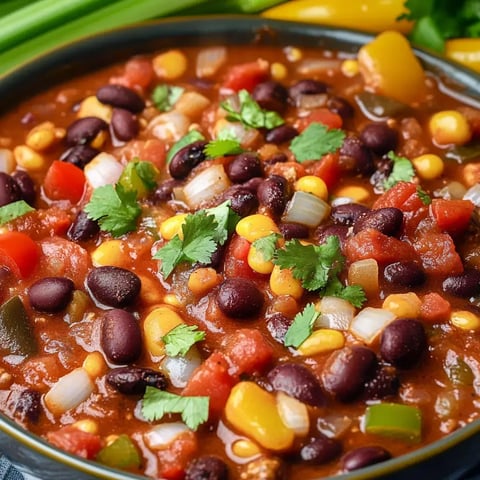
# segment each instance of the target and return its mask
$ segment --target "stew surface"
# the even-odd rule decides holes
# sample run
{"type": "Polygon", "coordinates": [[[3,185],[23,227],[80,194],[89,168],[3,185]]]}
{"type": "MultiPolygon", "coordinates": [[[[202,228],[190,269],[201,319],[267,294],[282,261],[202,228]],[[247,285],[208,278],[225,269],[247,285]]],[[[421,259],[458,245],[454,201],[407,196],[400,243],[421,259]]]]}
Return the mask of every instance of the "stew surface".
{"type": "Polygon", "coordinates": [[[478,242],[480,112],[443,88],[438,78],[424,72],[402,36],[385,32],[354,55],[294,47],[191,47],[142,56],[68,82],[26,100],[0,119],[0,285],[0,411],[61,449],[120,469],[164,479],[313,479],[359,469],[420,448],[478,419],[480,384],[480,248],[478,242]]]}

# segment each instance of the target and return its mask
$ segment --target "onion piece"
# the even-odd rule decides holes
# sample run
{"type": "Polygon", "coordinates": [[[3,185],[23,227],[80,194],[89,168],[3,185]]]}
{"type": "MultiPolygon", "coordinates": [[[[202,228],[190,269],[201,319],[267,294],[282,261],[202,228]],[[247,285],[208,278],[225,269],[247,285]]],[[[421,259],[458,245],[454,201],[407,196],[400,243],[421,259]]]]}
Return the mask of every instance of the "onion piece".
{"type": "Polygon", "coordinates": [[[480,207],[480,183],[476,183],[476,184],[469,188],[465,193],[463,197],[464,200],[470,200],[476,207],[480,207]]]}
{"type": "Polygon", "coordinates": [[[191,121],[186,115],[176,111],[172,111],[155,116],[148,125],[148,130],[150,130],[155,137],[161,140],[176,141],[185,135],[188,131],[191,121]]]}
{"type": "Polygon", "coordinates": [[[310,422],[307,408],[305,404],[294,398],[282,392],[277,392],[276,397],[276,403],[278,412],[283,423],[298,436],[304,436],[309,432],[310,422]]]}
{"type": "Polygon", "coordinates": [[[350,285],[355,284],[359,285],[363,288],[367,295],[373,295],[379,292],[379,270],[377,261],[372,258],[355,261],[351,264],[348,270],[348,282],[350,285]]]}
{"type": "Polygon", "coordinates": [[[164,423],[157,425],[143,435],[147,445],[154,450],[159,450],[167,447],[178,437],[184,433],[189,431],[189,429],[183,422],[173,422],[169,423],[164,423]]]}
{"type": "Polygon", "coordinates": [[[317,427],[318,431],[330,438],[339,438],[349,430],[353,424],[353,420],[352,417],[340,414],[333,413],[333,414],[318,418],[317,423],[317,427]]]}
{"type": "Polygon", "coordinates": [[[301,94],[298,99],[296,103],[299,108],[308,110],[325,106],[327,101],[327,94],[322,93],[320,94],[301,94]]]}
{"type": "Polygon", "coordinates": [[[198,78],[202,78],[209,77],[213,76],[227,60],[227,49],[224,47],[211,47],[202,49],[199,53],[196,60],[196,74],[198,78]]]}
{"type": "Polygon", "coordinates": [[[345,331],[349,329],[351,323],[355,315],[355,309],[351,303],[341,298],[330,296],[326,296],[321,299],[319,306],[319,310],[321,313],[315,322],[315,328],[326,328],[345,331]]]}
{"type": "Polygon", "coordinates": [[[282,221],[286,223],[299,223],[311,228],[317,227],[330,213],[331,208],[329,204],[315,195],[301,191],[295,192],[287,207],[285,213],[283,216],[282,221]]]}
{"type": "Polygon", "coordinates": [[[96,188],[110,184],[115,184],[119,179],[123,171],[124,167],[113,155],[103,152],[101,152],[92,159],[84,168],[84,173],[88,183],[92,188],[96,188]]]}
{"type": "Polygon", "coordinates": [[[377,337],[386,326],[396,318],[395,314],[388,310],[380,308],[366,307],[354,317],[350,326],[350,331],[358,338],[369,344],[377,337]]]}
{"type": "Polygon", "coordinates": [[[0,150],[0,172],[4,172],[9,174],[15,170],[16,163],[14,157],[13,153],[10,149],[2,148],[0,150]]]}
{"type": "Polygon", "coordinates": [[[442,188],[434,192],[434,196],[437,198],[450,199],[459,199],[463,198],[467,190],[463,184],[457,181],[452,181],[442,188]]]}
{"type": "Polygon", "coordinates": [[[192,346],[185,356],[165,357],[161,364],[163,371],[169,378],[173,386],[179,388],[184,388],[195,370],[203,362],[199,354],[198,349],[192,346]]]}
{"type": "Polygon", "coordinates": [[[325,58],[321,59],[317,59],[309,58],[311,59],[306,59],[300,62],[297,67],[297,71],[302,75],[310,75],[319,73],[323,73],[339,69],[342,61],[338,59],[329,59],[325,58]]]}
{"type": "Polygon", "coordinates": [[[77,406],[88,398],[94,390],[94,383],[85,368],[79,367],[59,379],[45,396],[44,400],[47,407],[53,414],[61,414],[77,406]]]}

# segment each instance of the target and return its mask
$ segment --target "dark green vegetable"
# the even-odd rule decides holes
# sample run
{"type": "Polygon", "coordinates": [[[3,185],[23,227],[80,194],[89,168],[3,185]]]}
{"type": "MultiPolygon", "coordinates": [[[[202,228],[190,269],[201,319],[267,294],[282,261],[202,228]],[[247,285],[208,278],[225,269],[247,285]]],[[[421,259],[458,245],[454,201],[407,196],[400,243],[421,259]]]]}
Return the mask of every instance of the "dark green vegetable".
{"type": "Polygon", "coordinates": [[[459,357],[457,357],[455,362],[447,364],[445,367],[446,374],[453,385],[458,385],[469,386],[473,385],[475,378],[474,374],[472,370],[468,364],[464,360],[459,357]]]}
{"type": "Polygon", "coordinates": [[[448,159],[453,160],[461,164],[467,163],[471,161],[478,161],[480,158],[480,142],[474,142],[466,145],[455,146],[448,150],[444,156],[448,159]]]}
{"type": "Polygon", "coordinates": [[[111,467],[118,468],[138,468],[141,461],[140,455],[137,448],[128,435],[124,434],[118,437],[115,441],[100,450],[96,458],[100,462],[111,467]]]}

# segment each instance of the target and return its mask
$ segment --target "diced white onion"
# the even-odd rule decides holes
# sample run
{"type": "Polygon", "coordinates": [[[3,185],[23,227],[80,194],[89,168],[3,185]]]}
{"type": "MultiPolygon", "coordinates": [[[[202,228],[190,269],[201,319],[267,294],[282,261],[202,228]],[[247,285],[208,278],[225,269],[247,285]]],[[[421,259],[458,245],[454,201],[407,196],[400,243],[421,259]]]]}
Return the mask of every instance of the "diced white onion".
{"type": "Polygon", "coordinates": [[[305,404],[294,398],[282,392],[277,392],[276,399],[277,409],[283,423],[298,436],[305,436],[309,431],[310,424],[308,410],[305,404]]]}
{"type": "Polygon", "coordinates": [[[339,438],[350,429],[353,423],[353,419],[348,416],[333,413],[333,414],[318,418],[317,423],[317,429],[326,436],[330,438],[339,438]]]}
{"type": "Polygon", "coordinates": [[[187,353],[185,356],[165,357],[161,364],[164,372],[169,378],[173,386],[179,388],[184,388],[195,370],[202,362],[202,361],[197,349],[194,345],[187,353]]]}
{"type": "Polygon", "coordinates": [[[168,447],[177,437],[190,430],[188,428],[183,422],[172,422],[170,423],[163,423],[156,426],[144,434],[144,438],[147,445],[154,450],[159,450],[168,447]]]}
{"type": "Polygon", "coordinates": [[[305,225],[310,228],[314,228],[320,224],[330,213],[330,206],[327,202],[312,194],[301,191],[294,192],[294,194],[288,205],[282,220],[287,223],[297,223],[305,225]]]}
{"type": "Polygon", "coordinates": [[[87,399],[94,390],[94,383],[84,368],[80,367],[67,374],[59,379],[45,396],[45,404],[52,413],[57,414],[61,414],[71,409],[76,407],[81,403],[87,399]]]}
{"type": "Polygon", "coordinates": [[[327,94],[322,93],[320,94],[301,94],[298,99],[296,103],[299,108],[308,110],[325,106],[327,101],[327,94]]]}
{"type": "Polygon", "coordinates": [[[228,132],[228,138],[233,138],[239,142],[243,148],[249,148],[259,138],[260,134],[258,130],[253,128],[248,128],[237,122],[230,122],[222,117],[217,120],[214,127],[213,132],[215,138],[225,139],[225,132],[228,132]]]}
{"type": "Polygon", "coordinates": [[[323,73],[339,69],[341,64],[341,60],[337,59],[305,59],[298,64],[297,71],[302,75],[310,75],[319,73],[323,73]]]}
{"type": "Polygon", "coordinates": [[[0,172],[4,172],[9,174],[13,172],[15,168],[15,161],[13,153],[11,150],[5,148],[1,148],[0,151],[0,172]]]}
{"type": "Polygon", "coordinates": [[[227,59],[227,49],[224,47],[211,47],[209,48],[205,48],[200,51],[197,57],[196,64],[196,73],[197,77],[202,78],[213,76],[225,62],[227,59]]]}
{"type": "Polygon", "coordinates": [[[367,294],[373,295],[377,293],[379,289],[379,270],[377,261],[372,258],[364,259],[354,262],[349,266],[348,273],[348,280],[349,284],[356,284],[361,286],[367,294]]]}
{"type": "Polygon", "coordinates": [[[88,183],[92,188],[96,188],[110,184],[115,184],[119,179],[123,171],[124,167],[113,155],[103,152],[101,152],[90,161],[84,168],[84,173],[88,183]]]}
{"type": "Polygon", "coordinates": [[[157,139],[170,141],[177,141],[187,133],[191,122],[187,116],[177,111],[170,111],[172,112],[163,113],[154,117],[149,123],[148,128],[157,139]]]}
{"type": "Polygon", "coordinates": [[[348,330],[355,314],[355,309],[350,302],[340,298],[331,296],[326,296],[321,299],[319,306],[320,314],[315,323],[315,328],[327,328],[344,331],[348,330]]]}
{"type": "Polygon", "coordinates": [[[475,185],[469,188],[466,192],[463,197],[464,200],[470,200],[476,207],[480,207],[480,184],[476,183],[475,185]]]}
{"type": "Polygon", "coordinates": [[[395,319],[395,314],[386,309],[367,307],[360,311],[353,319],[349,330],[358,338],[369,344],[374,340],[389,323],[395,319]]]}
{"type": "Polygon", "coordinates": [[[457,181],[452,181],[442,188],[434,192],[434,196],[437,198],[452,199],[461,199],[465,194],[467,190],[465,186],[461,183],[457,181]]]}

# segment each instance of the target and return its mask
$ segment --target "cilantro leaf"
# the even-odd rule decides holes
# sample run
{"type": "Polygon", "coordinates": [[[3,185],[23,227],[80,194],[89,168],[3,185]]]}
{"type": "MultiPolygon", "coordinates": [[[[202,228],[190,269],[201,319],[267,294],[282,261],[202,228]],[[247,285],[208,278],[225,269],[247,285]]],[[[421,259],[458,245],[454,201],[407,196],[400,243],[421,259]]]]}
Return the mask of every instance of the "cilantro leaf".
{"type": "Polygon", "coordinates": [[[387,156],[393,163],[393,167],[392,171],[389,176],[384,183],[384,188],[387,190],[391,188],[399,182],[401,181],[410,182],[414,179],[415,173],[413,166],[411,162],[408,158],[404,157],[397,156],[393,151],[389,151],[387,156]]]}
{"type": "Polygon", "coordinates": [[[220,106],[228,113],[227,118],[228,120],[241,122],[244,126],[255,128],[264,128],[271,129],[284,124],[284,119],[276,112],[262,109],[258,103],[253,99],[247,90],[240,90],[238,93],[238,99],[240,103],[239,109],[233,104],[231,99],[222,102],[220,106]]]}
{"type": "Polygon", "coordinates": [[[166,84],[162,84],[155,87],[152,93],[151,98],[156,108],[160,111],[164,112],[172,109],[175,104],[179,99],[183,93],[185,89],[183,87],[175,86],[171,86],[166,84]]]}
{"type": "Polygon", "coordinates": [[[203,423],[208,420],[209,408],[209,397],[203,396],[183,396],[174,394],[149,386],[148,385],[142,402],[142,413],[145,418],[150,421],[160,420],[165,414],[174,413],[180,413],[183,421],[190,429],[195,430],[203,423]]]}
{"type": "Polygon", "coordinates": [[[293,139],[290,145],[290,149],[295,156],[297,161],[301,163],[308,160],[318,160],[325,154],[334,152],[342,146],[346,133],[339,129],[328,129],[324,124],[313,122],[299,135],[293,139]]]}
{"type": "Polygon", "coordinates": [[[244,151],[240,144],[237,140],[229,139],[218,139],[208,143],[205,147],[204,151],[207,156],[211,158],[215,158],[220,157],[227,155],[234,155],[242,153],[244,151]]]}
{"type": "Polygon", "coordinates": [[[207,214],[212,215],[215,219],[217,226],[213,234],[214,240],[221,245],[225,243],[228,237],[235,229],[236,225],[241,218],[235,211],[230,208],[230,201],[227,200],[216,207],[210,208],[206,210],[207,214]]]}
{"type": "Polygon", "coordinates": [[[110,232],[113,236],[117,237],[136,229],[136,222],[142,211],[137,201],[137,196],[135,191],[127,191],[120,183],[115,186],[111,185],[105,185],[94,190],[91,198],[84,209],[90,219],[98,221],[99,225],[102,230],[110,232]]]}
{"type": "Polygon", "coordinates": [[[167,355],[172,356],[184,356],[195,343],[204,340],[205,336],[205,331],[199,331],[197,325],[192,325],[180,324],[168,332],[162,339],[164,341],[167,355]]]}
{"type": "Polygon", "coordinates": [[[429,205],[433,202],[432,201],[428,193],[419,186],[417,186],[417,193],[419,197],[423,204],[428,206],[429,205]]]}
{"type": "Polygon", "coordinates": [[[0,207],[0,226],[22,216],[26,214],[35,210],[28,203],[23,200],[18,200],[20,201],[13,202],[0,207]]]}
{"type": "Polygon", "coordinates": [[[284,345],[287,347],[291,346],[297,348],[309,337],[312,332],[313,326],[320,313],[321,312],[316,311],[313,303],[310,303],[299,313],[295,316],[293,322],[287,330],[284,340],[284,345]]]}
{"type": "Polygon", "coordinates": [[[166,162],[169,163],[177,152],[186,146],[197,141],[206,140],[202,133],[197,130],[191,130],[184,136],[171,146],[170,150],[167,153],[166,158],[166,162]]]}
{"type": "Polygon", "coordinates": [[[325,290],[325,296],[332,296],[336,297],[341,298],[349,302],[354,306],[360,309],[367,299],[365,292],[360,285],[352,285],[344,286],[338,278],[339,277],[332,277],[329,281],[325,290]]]}
{"type": "Polygon", "coordinates": [[[217,140],[237,140],[238,136],[235,128],[232,124],[228,126],[224,127],[218,132],[217,136],[217,140]]]}
{"type": "Polygon", "coordinates": [[[276,249],[276,244],[277,240],[282,236],[276,233],[273,233],[258,239],[253,242],[254,248],[261,253],[265,261],[270,261],[273,259],[276,249]]]}

